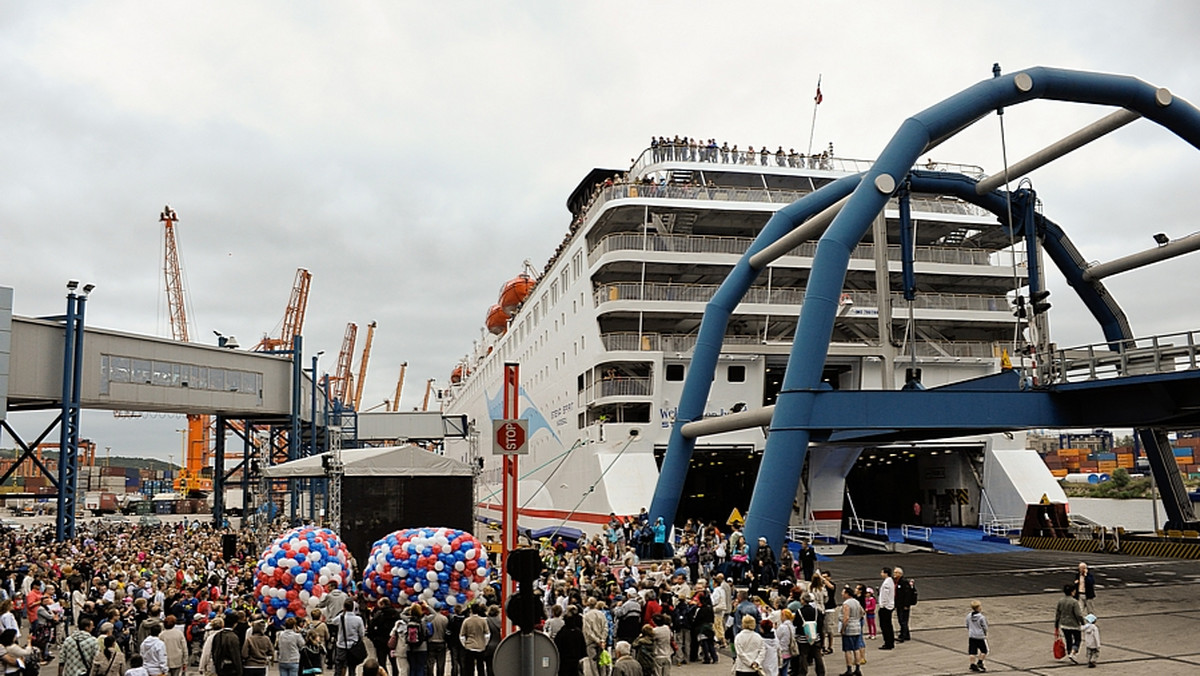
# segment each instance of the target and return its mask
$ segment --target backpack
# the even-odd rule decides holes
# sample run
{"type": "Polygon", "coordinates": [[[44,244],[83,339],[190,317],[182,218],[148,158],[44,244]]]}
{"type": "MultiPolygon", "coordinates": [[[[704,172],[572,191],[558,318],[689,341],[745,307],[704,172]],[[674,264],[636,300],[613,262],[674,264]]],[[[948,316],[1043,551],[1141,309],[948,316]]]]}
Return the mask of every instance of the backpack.
{"type": "Polygon", "coordinates": [[[405,631],[406,637],[406,641],[410,649],[414,649],[427,639],[427,633],[424,623],[419,621],[407,623],[405,631]]]}

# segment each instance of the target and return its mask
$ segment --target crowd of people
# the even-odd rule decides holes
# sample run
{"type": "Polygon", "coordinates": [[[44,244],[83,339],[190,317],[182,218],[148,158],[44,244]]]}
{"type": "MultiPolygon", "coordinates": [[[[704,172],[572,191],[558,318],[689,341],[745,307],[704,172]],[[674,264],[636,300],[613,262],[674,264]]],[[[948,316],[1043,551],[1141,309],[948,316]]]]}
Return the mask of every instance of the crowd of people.
{"type": "Polygon", "coordinates": [[[832,142],[822,153],[809,155],[797,152],[792,148],[785,152],[781,145],[773,152],[765,145],[756,150],[752,145],[741,151],[736,144],[731,147],[726,141],[718,146],[716,139],[700,140],[676,135],[672,138],[661,136],[651,138],[650,146],[651,158],[654,162],[669,161],[688,161],[730,164],[757,164],[764,167],[773,164],[778,167],[832,169],[833,147],[832,142]]]}
{"type": "MultiPolygon", "coordinates": [[[[272,664],[285,676],[383,676],[494,676],[493,658],[503,632],[497,579],[470,602],[450,608],[370,599],[356,588],[330,591],[307,617],[290,617],[282,624],[269,620],[255,604],[253,573],[258,547],[248,532],[238,533],[234,556],[224,558],[221,537],[230,533],[195,523],[155,528],[94,524],[83,525],[76,540],[55,544],[52,529],[6,531],[0,537],[0,655],[7,676],[37,676],[38,666],[57,656],[63,676],[182,676],[193,666],[204,676],[263,676],[272,664]]],[[[666,527],[643,513],[623,519],[613,515],[600,533],[571,542],[561,537],[535,543],[544,568],[536,590],[537,629],[550,636],[560,651],[559,676],[670,676],[673,667],[690,663],[713,664],[733,654],[732,671],[747,676],[827,674],[826,660],[845,662],[845,674],[859,674],[867,659],[865,641],[881,637],[880,651],[911,640],[910,617],[919,597],[916,586],[899,567],[881,569],[878,584],[836,581],[807,542],[774,548],[760,538],[752,553],[736,524],[727,534],[714,524],[686,523],[666,559],[666,527]]],[[[1063,657],[1076,663],[1083,646],[1090,666],[1099,656],[1099,631],[1094,613],[1095,581],[1084,563],[1068,585],[1055,610],[1055,631],[1063,636],[1063,657]]],[[[966,617],[970,671],[986,671],[988,624],[977,600],[966,617]]]]}

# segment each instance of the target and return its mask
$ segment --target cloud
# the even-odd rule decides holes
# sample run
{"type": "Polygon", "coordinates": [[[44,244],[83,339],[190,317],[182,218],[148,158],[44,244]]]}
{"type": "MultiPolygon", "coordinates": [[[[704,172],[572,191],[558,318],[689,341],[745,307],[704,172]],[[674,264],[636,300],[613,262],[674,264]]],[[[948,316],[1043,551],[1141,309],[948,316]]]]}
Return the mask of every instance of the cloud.
{"type": "MultiPolygon", "coordinates": [[[[58,313],[67,278],[99,284],[88,309],[91,324],[166,335],[159,211],[167,202],[180,213],[179,235],[197,338],[206,341],[216,329],[248,345],[279,325],[296,267],[308,267],[314,276],[305,333],[310,350],[324,349],[323,368],[332,369],[346,322],[379,322],[365,400],[391,398],[401,361],[410,363],[404,406],[419,403],[426,378],[446,379],[456,360],[469,351],[501,283],[519,272],[526,258],[539,270],[567,231],[565,199],[591,167],[625,168],[652,136],[681,134],[747,145],[806,147],[818,74],[825,97],[815,124],[814,147],[834,143],[839,155],[872,159],[907,116],[989,76],[994,61],[1007,71],[1038,64],[1130,73],[1200,101],[1200,76],[1194,71],[1198,9],[1188,2],[1155,2],[1132,14],[1120,3],[1011,3],[1003,9],[956,2],[764,3],[748,6],[685,2],[584,4],[532,2],[438,4],[357,2],[148,3],[120,1],[17,5],[0,14],[0,144],[0,230],[6,259],[0,283],[15,286],[18,314],[58,313]]],[[[1048,214],[1066,227],[1087,257],[1105,260],[1147,246],[1152,231],[1182,235],[1191,230],[1196,152],[1142,121],[1033,176],[1048,214]]],[[[1111,283],[1140,328],[1167,331],[1178,317],[1177,300],[1200,292],[1186,260],[1111,283]]],[[[1010,162],[1104,114],[1084,106],[1032,104],[1005,112],[1010,162]]],[[[116,451],[164,455],[178,448],[173,430],[141,435],[133,423],[92,415],[86,423],[116,451]]],[[[937,159],[1001,167],[998,121],[993,116],[933,153],[937,159]]],[[[1062,343],[1092,341],[1095,334],[1052,276],[1062,343]]]]}

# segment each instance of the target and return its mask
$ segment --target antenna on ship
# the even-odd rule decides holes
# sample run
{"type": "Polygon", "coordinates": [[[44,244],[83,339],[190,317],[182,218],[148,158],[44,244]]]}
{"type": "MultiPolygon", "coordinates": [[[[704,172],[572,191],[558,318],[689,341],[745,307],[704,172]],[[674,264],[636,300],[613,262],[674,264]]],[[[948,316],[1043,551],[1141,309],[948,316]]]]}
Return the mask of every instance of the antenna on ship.
{"type": "Polygon", "coordinates": [[[812,157],[812,148],[815,129],[815,125],[819,106],[823,100],[823,96],[821,92],[821,74],[819,74],[818,81],[814,98],[814,111],[812,117],[810,129],[810,137],[807,150],[806,155],[812,157]]]}

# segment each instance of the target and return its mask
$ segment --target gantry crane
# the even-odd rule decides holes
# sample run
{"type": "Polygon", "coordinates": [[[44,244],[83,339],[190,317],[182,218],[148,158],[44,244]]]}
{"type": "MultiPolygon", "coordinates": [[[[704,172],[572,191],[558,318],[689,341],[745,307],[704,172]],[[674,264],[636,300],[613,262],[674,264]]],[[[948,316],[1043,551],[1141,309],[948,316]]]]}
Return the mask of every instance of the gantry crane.
{"type": "Polygon", "coordinates": [[[407,365],[407,362],[403,362],[401,365],[399,377],[397,383],[394,397],[387,410],[391,412],[398,412],[400,404],[402,390],[403,388],[407,365]]]}
{"type": "Polygon", "coordinates": [[[312,276],[308,269],[298,268],[288,305],[286,310],[278,338],[265,335],[254,349],[256,351],[263,351],[286,350],[291,348],[294,336],[302,334],[312,276]]]}
{"type": "MultiPolygon", "coordinates": [[[[182,267],[179,257],[175,229],[178,219],[175,211],[167,205],[160,215],[160,220],[164,225],[164,275],[172,339],[182,342],[190,342],[190,332],[188,323],[182,267]]],[[[189,496],[205,493],[212,490],[211,473],[208,469],[209,457],[209,417],[196,414],[188,414],[186,451],[184,465],[175,481],[175,489],[189,496]]]]}
{"type": "Polygon", "coordinates": [[[360,362],[357,380],[354,384],[354,388],[353,407],[356,411],[360,410],[361,402],[374,334],[377,324],[374,320],[368,324],[367,333],[360,362]]]}

